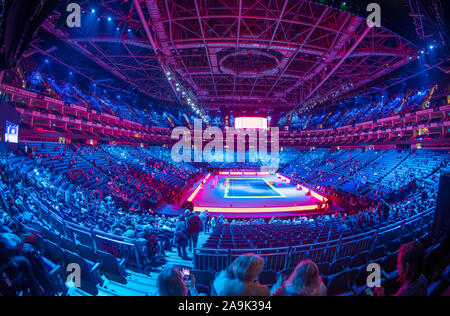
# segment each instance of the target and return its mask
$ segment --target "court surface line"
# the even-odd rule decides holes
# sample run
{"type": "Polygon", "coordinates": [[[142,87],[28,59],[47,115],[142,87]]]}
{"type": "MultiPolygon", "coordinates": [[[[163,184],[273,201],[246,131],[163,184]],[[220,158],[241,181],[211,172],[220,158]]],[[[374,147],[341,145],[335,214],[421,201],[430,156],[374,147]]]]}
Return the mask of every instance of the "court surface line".
{"type": "Polygon", "coordinates": [[[251,179],[243,178],[232,178],[234,179],[229,178],[229,183],[228,187],[230,187],[231,186],[233,191],[232,192],[233,196],[228,196],[230,195],[225,192],[224,198],[231,199],[254,199],[273,198],[283,198],[286,196],[277,190],[264,179],[262,178],[251,179]],[[249,183],[247,183],[252,181],[250,180],[257,180],[261,181],[267,185],[270,189],[278,195],[264,196],[235,196],[235,193],[233,185],[233,180],[243,181],[247,181],[246,186],[248,186],[251,190],[251,187],[249,183]]]}

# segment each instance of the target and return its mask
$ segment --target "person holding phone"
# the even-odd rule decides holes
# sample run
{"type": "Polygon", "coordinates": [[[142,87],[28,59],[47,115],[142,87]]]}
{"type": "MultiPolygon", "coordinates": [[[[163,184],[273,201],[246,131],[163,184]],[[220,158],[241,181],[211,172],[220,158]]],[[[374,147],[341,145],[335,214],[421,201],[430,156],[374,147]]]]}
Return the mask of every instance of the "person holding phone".
{"type": "Polygon", "coordinates": [[[160,273],[157,280],[157,287],[159,296],[177,296],[181,297],[186,296],[199,296],[195,286],[196,284],[195,276],[191,274],[189,269],[182,269],[182,271],[176,268],[167,268],[160,273]]]}
{"type": "MultiPolygon", "coordinates": [[[[399,277],[399,281],[402,285],[398,291],[394,296],[427,296],[428,281],[424,275],[425,257],[425,251],[423,246],[420,242],[414,241],[401,246],[399,253],[397,266],[399,277]]],[[[374,296],[385,296],[385,289],[382,287],[377,287],[374,291],[374,296]]]]}
{"type": "Polygon", "coordinates": [[[173,245],[177,247],[177,249],[179,257],[185,260],[191,260],[193,259],[188,257],[186,248],[188,244],[188,240],[187,225],[184,221],[182,217],[181,217],[177,223],[175,229],[174,233],[173,242],[172,240],[173,245]]]}

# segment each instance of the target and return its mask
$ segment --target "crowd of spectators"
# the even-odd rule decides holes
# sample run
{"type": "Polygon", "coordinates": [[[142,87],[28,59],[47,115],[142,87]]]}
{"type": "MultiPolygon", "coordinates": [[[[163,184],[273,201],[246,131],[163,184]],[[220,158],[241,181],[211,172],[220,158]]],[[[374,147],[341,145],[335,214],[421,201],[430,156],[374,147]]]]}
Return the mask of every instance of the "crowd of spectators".
{"type": "MultiPolygon", "coordinates": [[[[180,257],[188,258],[186,247],[192,249],[196,248],[198,240],[198,234],[220,225],[238,226],[263,224],[276,225],[298,225],[321,226],[330,221],[339,223],[340,231],[350,230],[357,231],[384,224],[389,220],[393,221],[400,217],[416,215],[434,202],[436,195],[435,188],[428,186],[421,187],[422,194],[417,196],[417,186],[402,193],[402,197],[392,198],[380,204],[373,204],[368,208],[355,212],[340,212],[315,216],[291,218],[278,218],[264,219],[260,218],[238,219],[227,219],[222,215],[218,217],[211,216],[205,212],[198,216],[187,212],[178,218],[155,214],[151,209],[143,212],[132,212],[117,205],[111,196],[102,197],[97,191],[86,189],[78,185],[69,195],[57,186],[62,176],[55,177],[53,173],[37,163],[32,172],[22,173],[20,169],[8,164],[7,159],[2,159],[2,187],[7,183],[16,191],[17,200],[12,206],[13,210],[16,204],[21,204],[23,199],[27,199],[27,191],[38,193],[39,199],[47,201],[63,219],[81,226],[128,239],[149,239],[152,234],[153,243],[159,246],[150,248],[162,253],[173,245],[178,249],[180,257]]],[[[29,213],[25,212],[22,216],[29,218],[29,213]]],[[[5,221],[8,217],[4,217],[1,221],[5,221]]]]}
{"type": "MultiPolygon", "coordinates": [[[[0,227],[2,250],[13,249],[9,253],[2,253],[3,258],[18,258],[20,272],[29,273],[34,266],[29,263],[32,258],[42,263],[36,266],[43,267],[39,278],[46,279],[51,265],[29,248],[21,246],[19,252],[19,244],[26,244],[26,232],[47,224],[41,220],[36,198],[54,207],[54,211],[63,218],[78,225],[144,244],[149,258],[159,254],[164,255],[165,249],[175,246],[180,257],[189,260],[187,248],[191,251],[197,247],[198,235],[219,225],[240,226],[238,225],[305,225],[320,226],[332,221],[340,223],[340,229],[357,231],[396,221],[400,218],[413,216],[434,205],[436,201],[436,190],[434,185],[427,185],[412,187],[402,195],[357,213],[349,214],[342,212],[311,217],[301,217],[286,219],[272,217],[269,221],[260,218],[227,220],[224,216],[215,217],[205,212],[194,214],[188,211],[178,217],[163,216],[150,212],[132,212],[120,208],[110,196],[101,198],[95,191],[90,191],[78,185],[69,195],[58,186],[63,175],[56,176],[37,161],[31,171],[22,170],[19,165],[14,164],[16,156],[9,152],[1,156],[0,163],[0,183],[3,199],[10,205],[9,211],[1,210],[0,227]]],[[[285,280],[279,280],[276,288],[270,289],[256,281],[264,266],[264,261],[256,255],[241,256],[225,271],[218,275],[214,283],[214,289],[218,295],[249,295],[268,296],[266,295],[289,296],[326,295],[326,289],[320,278],[314,263],[309,261],[302,261],[295,271],[285,280]]],[[[177,269],[161,272],[158,282],[158,288],[162,295],[187,294],[195,295],[195,277],[186,283],[177,269]],[[180,280],[179,287],[164,287],[165,282],[180,280]]],[[[397,295],[423,294],[423,288],[428,284],[420,274],[400,271],[404,274],[402,287],[397,295]]],[[[40,295],[43,287],[37,287],[42,281],[34,281],[31,277],[27,286],[32,294],[40,295]]],[[[417,245],[403,247],[401,253],[416,251],[417,245]]],[[[415,260],[406,255],[399,256],[399,262],[406,265],[405,260],[415,260]]],[[[375,291],[377,295],[385,294],[380,287],[375,291]]],[[[50,282],[46,291],[53,291],[50,282]]]]}
{"type": "MultiPolygon", "coordinates": [[[[260,283],[259,278],[264,269],[265,261],[261,256],[254,254],[246,254],[236,258],[228,268],[217,275],[212,283],[215,295],[232,297],[273,296],[327,296],[327,288],[321,277],[318,265],[310,260],[303,260],[297,266],[287,277],[280,273],[276,283],[272,288],[260,283]]],[[[425,262],[426,258],[424,246],[420,242],[414,241],[401,246],[397,260],[398,280],[399,288],[393,296],[427,296],[429,282],[425,275],[425,262]]],[[[198,296],[199,293],[196,288],[196,280],[194,275],[185,278],[178,268],[167,268],[160,273],[157,283],[158,292],[160,296],[198,296]]],[[[377,296],[385,296],[385,288],[381,286],[369,286],[369,292],[377,296]]]]}

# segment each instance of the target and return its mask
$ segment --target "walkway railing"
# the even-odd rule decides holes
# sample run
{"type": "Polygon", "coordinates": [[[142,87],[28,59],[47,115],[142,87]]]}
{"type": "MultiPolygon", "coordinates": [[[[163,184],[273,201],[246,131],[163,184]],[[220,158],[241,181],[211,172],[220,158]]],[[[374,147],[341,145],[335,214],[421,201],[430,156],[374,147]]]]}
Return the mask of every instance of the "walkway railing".
{"type": "Polygon", "coordinates": [[[216,249],[206,248],[194,250],[194,265],[195,269],[203,270],[218,271],[225,269],[237,256],[248,253],[255,253],[262,256],[266,262],[265,270],[269,270],[280,271],[293,268],[303,259],[310,259],[318,263],[325,262],[330,262],[347,257],[353,257],[361,252],[374,250],[377,246],[384,245],[407,234],[411,234],[411,238],[415,237],[424,232],[423,228],[427,226],[432,220],[434,212],[434,207],[408,219],[394,223],[378,229],[356,235],[334,240],[305,245],[290,247],[259,249],[216,249]]]}

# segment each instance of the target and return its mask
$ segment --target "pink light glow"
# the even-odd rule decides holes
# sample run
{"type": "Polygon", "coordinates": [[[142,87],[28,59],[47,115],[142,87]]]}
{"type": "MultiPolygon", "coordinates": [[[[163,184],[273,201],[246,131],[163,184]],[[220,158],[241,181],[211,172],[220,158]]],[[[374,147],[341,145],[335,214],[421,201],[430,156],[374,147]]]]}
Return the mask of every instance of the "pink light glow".
{"type": "Polygon", "coordinates": [[[283,180],[290,184],[291,182],[292,181],[288,178],[282,175],[278,174],[276,176],[282,180],[283,180]]]}
{"type": "Polygon", "coordinates": [[[246,117],[237,117],[235,121],[235,128],[238,129],[258,129],[267,130],[268,128],[268,122],[267,118],[246,117]]]}
{"type": "Polygon", "coordinates": [[[202,184],[206,184],[206,182],[209,178],[211,175],[211,173],[208,173],[208,174],[204,179],[189,197],[187,200],[188,202],[192,202],[197,195],[198,193],[202,188],[202,184]]]}
{"type": "Polygon", "coordinates": [[[210,213],[233,213],[240,214],[263,213],[278,213],[295,212],[315,210],[318,209],[318,205],[303,205],[305,206],[282,207],[255,208],[239,208],[209,207],[205,206],[199,207],[194,207],[194,212],[201,212],[206,210],[210,213]]]}
{"type": "Polygon", "coordinates": [[[313,191],[309,189],[304,187],[299,184],[298,187],[302,189],[301,190],[306,192],[310,191],[311,192],[311,196],[319,200],[319,201],[326,202],[328,201],[328,199],[313,191]]]}
{"type": "Polygon", "coordinates": [[[219,172],[219,175],[232,175],[236,176],[249,175],[256,176],[254,175],[263,176],[268,176],[272,174],[269,172],[219,172]]]}

